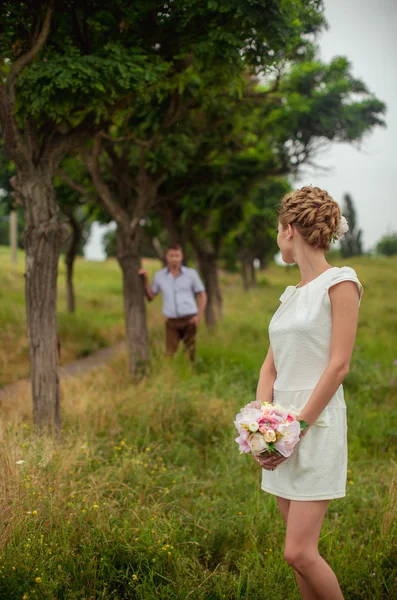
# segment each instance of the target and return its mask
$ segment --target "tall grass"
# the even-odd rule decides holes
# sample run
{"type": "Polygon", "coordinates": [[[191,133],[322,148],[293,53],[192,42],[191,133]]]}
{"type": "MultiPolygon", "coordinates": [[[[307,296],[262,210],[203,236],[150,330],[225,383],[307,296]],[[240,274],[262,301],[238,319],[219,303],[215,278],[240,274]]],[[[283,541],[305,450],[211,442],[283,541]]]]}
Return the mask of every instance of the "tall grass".
{"type": "MultiPolygon", "coordinates": [[[[204,600],[269,598],[294,600],[300,598],[292,572],[282,557],[285,529],[274,498],[260,489],[260,468],[249,456],[239,456],[232,421],[240,406],[254,397],[259,368],[268,346],[267,325],[285,285],[299,282],[299,271],[271,267],[258,290],[243,294],[237,278],[224,275],[225,319],[214,334],[200,329],[197,362],[192,368],[181,352],[172,362],[163,359],[163,327],[158,304],[150,307],[153,360],[151,374],[135,386],[128,380],[126,355],[119,355],[111,363],[81,377],[62,382],[63,440],[58,443],[48,436],[36,437],[30,427],[31,420],[29,388],[22,389],[13,401],[1,407],[0,498],[0,599],[176,599],[204,600]]],[[[349,464],[347,497],[330,502],[320,539],[320,551],[335,570],[347,600],[390,599],[397,596],[396,502],[397,498],[395,440],[397,371],[392,290],[397,280],[396,262],[363,260],[352,263],[365,287],[356,346],[350,372],[344,383],[348,411],[349,464]]]]}
{"type": "MultiPolygon", "coordinates": [[[[115,260],[109,260],[105,263],[85,260],[78,258],[75,267],[75,282],[77,309],[74,314],[68,314],[66,306],[65,267],[63,259],[59,261],[58,295],[58,326],[61,345],[61,365],[93,353],[103,347],[114,344],[124,338],[124,325],[121,276],[119,266],[115,260]]],[[[0,246],[0,387],[29,376],[30,371],[24,295],[24,252],[18,251],[18,264],[15,266],[10,263],[9,249],[0,246]]],[[[145,261],[145,266],[151,271],[160,264],[156,261],[145,261]]]]}

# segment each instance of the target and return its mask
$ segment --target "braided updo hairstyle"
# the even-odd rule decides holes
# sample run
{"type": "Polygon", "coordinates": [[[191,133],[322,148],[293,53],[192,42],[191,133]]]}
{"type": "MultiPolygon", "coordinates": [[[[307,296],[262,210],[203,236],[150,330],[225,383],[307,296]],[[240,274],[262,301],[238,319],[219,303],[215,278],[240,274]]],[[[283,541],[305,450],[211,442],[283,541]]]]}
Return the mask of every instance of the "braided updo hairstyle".
{"type": "Polygon", "coordinates": [[[329,250],[331,239],[340,225],[341,213],[339,205],[328,193],[328,192],[317,187],[305,186],[300,189],[287,193],[282,199],[278,208],[279,212],[279,220],[284,230],[288,224],[293,224],[297,229],[304,240],[313,247],[321,249],[326,252],[329,250]]]}

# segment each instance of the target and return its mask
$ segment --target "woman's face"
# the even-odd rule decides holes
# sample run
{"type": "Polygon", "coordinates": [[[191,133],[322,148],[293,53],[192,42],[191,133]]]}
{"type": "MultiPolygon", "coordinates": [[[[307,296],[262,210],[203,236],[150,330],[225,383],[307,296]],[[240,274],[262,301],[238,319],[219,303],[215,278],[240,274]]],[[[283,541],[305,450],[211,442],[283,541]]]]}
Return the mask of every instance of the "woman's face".
{"type": "Polygon", "coordinates": [[[284,230],[280,222],[278,222],[278,228],[277,243],[281,253],[283,261],[288,264],[291,264],[295,262],[292,252],[292,238],[290,238],[292,231],[291,225],[288,225],[284,230]],[[288,237],[289,239],[285,239],[288,237]]]}

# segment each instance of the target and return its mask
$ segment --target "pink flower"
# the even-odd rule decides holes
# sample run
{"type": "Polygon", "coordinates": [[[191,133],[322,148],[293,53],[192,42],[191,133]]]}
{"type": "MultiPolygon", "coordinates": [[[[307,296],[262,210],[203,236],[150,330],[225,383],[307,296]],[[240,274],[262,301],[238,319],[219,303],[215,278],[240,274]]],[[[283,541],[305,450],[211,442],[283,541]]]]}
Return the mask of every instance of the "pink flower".
{"type": "Polygon", "coordinates": [[[243,429],[242,428],[240,435],[241,436],[236,437],[235,440],[239,445],[239,451],[242,452],[246,453],[250,453],[251,451],[250,445],[249,445],[247,440],[248,440],[249,433],[243,429]],[[243,432],[245,431],[247,435],[246,439],[243,432]]]}
{"type": "Polygon", "coordinates": [[[299,440],[300,432],[300,423],[296,420],[283,423],[279,425],[278,430],[283,436],[280,440],[275,443],[275,449],[279,451],[283,456],[288,457],[293,453],[294,448],[296,444],[299,440]]]}
{"type": "Polygon", "coordinates": [[[397,360],[396,358],[393,362],[393,365],[397,365],[397,360]]]}
{"type": "Polygon", "coordinates": [[[253,421],[257,421],[262,415],[261,411],[255,408],[250,408],[244,407],[237,415],[234,422],[236,429],[240,432],[242,428],[241,425],[249,425],[253,421]]]}
{"type": "Polygon", "coordinates": [[[261,408],[261,402],[260,400],[256,400],[249,403],[244,407],[247,408],[254,408],[258,410],[262,409],[261,408]]]}
{"type": "Polygon", "coordinates": [[[294,421],[294,417],[292,415],[288,414],[287,417],[287,421],[291,422],[294,421]]]}

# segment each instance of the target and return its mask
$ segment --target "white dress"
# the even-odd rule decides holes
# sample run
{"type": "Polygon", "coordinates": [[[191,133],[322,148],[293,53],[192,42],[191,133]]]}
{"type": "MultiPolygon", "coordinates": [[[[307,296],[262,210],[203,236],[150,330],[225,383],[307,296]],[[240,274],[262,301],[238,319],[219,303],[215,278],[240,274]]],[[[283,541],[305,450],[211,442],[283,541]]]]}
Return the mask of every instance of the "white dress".
{"type": "MultiPolygon", "coordinates": [[[[331,286],[344,280],[356,281],[359,292],[359,305],[364,290],[353,267],[330,267],[313,280],[301,287],[289,285],[280,297],[282,303],[275,312],[269,324],[269,337],[272,348],[277,375],[273,388],[273,401],[297,413],[303,408],[324,371],[329,363],[332,325],[331,306],[328,290],[331,286]]],[[[261,490],[291,500],[315,500],[339,498],[346,496],[347,454],[347,435],[346,406],[342,383],[325,408],[301,440],[292,455],[273,471],[262,470],[261,490]]]]}

